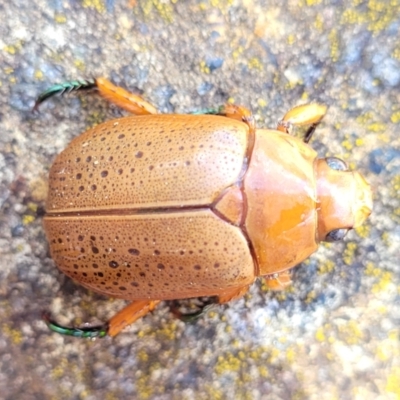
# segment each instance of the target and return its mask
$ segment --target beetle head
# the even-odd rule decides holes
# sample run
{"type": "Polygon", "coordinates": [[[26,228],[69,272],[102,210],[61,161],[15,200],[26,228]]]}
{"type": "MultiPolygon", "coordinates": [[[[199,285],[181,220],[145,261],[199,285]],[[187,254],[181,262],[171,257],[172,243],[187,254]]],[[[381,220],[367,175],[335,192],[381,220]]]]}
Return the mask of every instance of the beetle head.
{"type": "Polygon", "coordinates": [[[317,241],[336,241],[342,239],[349,229],[356,228],[360,226],[370,214],[372,210],[372,194],[370,186],[365,180],[362,175],[355,171],[349,171],[345,162],[337,158],[332,157],[324,159],[318,159],[316,167],[317,177],[317,202],[318,222],[317,241]]]}

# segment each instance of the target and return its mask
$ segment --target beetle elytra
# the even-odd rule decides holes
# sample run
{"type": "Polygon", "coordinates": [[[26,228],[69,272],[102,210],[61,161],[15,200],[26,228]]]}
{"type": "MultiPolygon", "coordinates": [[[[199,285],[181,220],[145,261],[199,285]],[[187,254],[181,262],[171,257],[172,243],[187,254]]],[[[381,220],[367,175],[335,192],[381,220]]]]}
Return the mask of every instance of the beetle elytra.
{"type": "Polygon", "coordinates": [[[106,99],[137,115],[105,122],[76,137],[56,159],[50,170],[48,195],[44,225],[52,257],[61,271],[82,285],[99,293],[133,301],[103,327],[86,329],[64,328],[47,319],[51,329],[65,334],[87,337],[113,336],[126,326],[153,309],[159,301],[205,296],[216,296],[219,304],[243,296],[257,277],[265,277],[269,286],[279,290],[290,284],[289,270],[304,260],[317,249],[319,242],[341,240],[348,230],[361,225],[372,211],[372,197],[370,187],[358,172],[350,171],[342,160],[335,158],[318,159],[316,153],[307,143],[326,112],[326,107],[318,104],[303,105],[290,110],[278,124],[277,130],[256,129],[252,114],[244,107],[229,105],[194,115],[159,115],[153,106],[141,98],[113,85],[103,78],[92,81],[77,81],[54,86],[40,96],[35,106],[57,93],[94,87],[106,99]],[[303,140],[289,134],[292,126],[310,125],[303,140]]]}

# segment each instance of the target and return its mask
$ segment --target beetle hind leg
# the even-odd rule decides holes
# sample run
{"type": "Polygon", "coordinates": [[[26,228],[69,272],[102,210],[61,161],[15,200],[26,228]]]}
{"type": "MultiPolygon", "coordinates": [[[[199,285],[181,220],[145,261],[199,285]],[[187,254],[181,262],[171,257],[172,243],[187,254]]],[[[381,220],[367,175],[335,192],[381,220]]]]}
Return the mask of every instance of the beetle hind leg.
{"type": "Polygon", "coordinates": [[[108,332],[108,325],[104,324],[99,326],[86,327],[82,328],[70,327],[65,327],[60,325],[52,319],[49,313],[45,312],[42,316],[43,320],[47,324],[48,328],[54,332],[62,334],[68,336],[93,339],[98,338],[102,338],[106,336],[108,332]]]}
{"type": "Polygon", "coordinates": [[[112,337],[117,335],[120,331],[148,313],[153,311],[160,301],[158,300],[141,300],[139,301],[134,301],[125,307],[115,315],[108,321],[108,335],[112,337]]]}
{"type": "Polygon", "coordinates": [[[277,130],[286,133],[291,134],[292,127],[309,126],[304,135],[303,140],[306,144],[310,141],[313,134],[316,128],[322,120],[325,115],[327,110],[327,106],[315,103],[296,106],[286,113],[282,120],[278,122],[277,130]]]}
{"type": "Polygon", "coordinates": [[[60,325],[51,318],[50,314],[46,313],[43,313],[43,319],[50,329],[55,332],[68,336],[93,339],[98,338],[102,338],[106,336],[115,336],[126,327],[133,323],[138,319],[144,316],[149,312],[153,311],[154,309],[160,301],[158,300],[145,300],[141,301],[134,301],[120,311],[109,320],[108,323],[98,326],[78,328],[74,327],[65,327],[60,325]]]}

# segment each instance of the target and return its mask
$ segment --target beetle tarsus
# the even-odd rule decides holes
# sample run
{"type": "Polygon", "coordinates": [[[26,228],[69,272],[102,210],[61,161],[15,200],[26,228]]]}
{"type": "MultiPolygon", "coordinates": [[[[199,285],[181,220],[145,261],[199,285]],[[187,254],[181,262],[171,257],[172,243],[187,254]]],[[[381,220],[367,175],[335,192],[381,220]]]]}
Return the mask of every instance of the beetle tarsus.
{"type": "Polygon", "coordinates": [[[74,328],[65,327],[60,325],[52,319],[50,314],[47,311],[42,314],[43,319],[51,331],[59,333],[68,336],[93,339],[98,338],[102,338],[108,335],[108,325],[106,324],[99,326],[80,328],[74,328]]]}
{"type": "Polygon", "coordinates": [[[60,84],[54,85],[40,95],[37,99],[33,108],[33,112],[37,111],[39,106],[45,101],[50,98],[56,95],[62,95],[66,93],[69,93],[73,91],[79,91],[92,89],[97,87],[96,81],[93,79],[88,80],[79,80],[71,81],[60,84]]]}
{"type": "Polygon", "coordinates": [[[178,302],[174,301],[171,306],[170,310],[174,316],[182,321],[187,323],[196,321],[198,319],[207,312],[212,307],[216,304],[215,300],[207,303],[200,307],[199,310],[192,312],[188,312],[188,313],[180,311],[178,302]]]}

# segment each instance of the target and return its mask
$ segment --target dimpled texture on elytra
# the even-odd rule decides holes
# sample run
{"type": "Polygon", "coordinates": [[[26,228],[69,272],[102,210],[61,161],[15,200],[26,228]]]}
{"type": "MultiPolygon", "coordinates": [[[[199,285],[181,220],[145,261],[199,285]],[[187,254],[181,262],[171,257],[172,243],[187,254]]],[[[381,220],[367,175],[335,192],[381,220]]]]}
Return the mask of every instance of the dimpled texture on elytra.
{"type": "Polygon", "coordinates": [[[166,115],[154,116],[134,116],[106,122],[75,138],[67,148],[57,157],[50,171],[47,211],[52,212],[119,209],[124,208],[150,208],[154,207],[204,205],[210,204],[222,190],[236,182],[240,173],[247,146],[247,126],[231,119],[227,128],[225,117],[166,115]]]}
{"type": "MultiPolygon", "coordinates": [[[[215,205],[225,193],[236,193],[247,161],[248,127],[243,123],[222,117],[196,116],[156,115],[128,117],[104,123],[77,137],[56,159],[50,171],[50,186],[44,223],[53,259],[63,272],[81,284],[100,293],[128,299],[170,299],[217,295],[226,290],[243,287],[255,280],[255,268],[248,242],[242,229],[215,211],[215,205]]],[[[233,196],[241,204],[242,196],[233,196]]]]}

